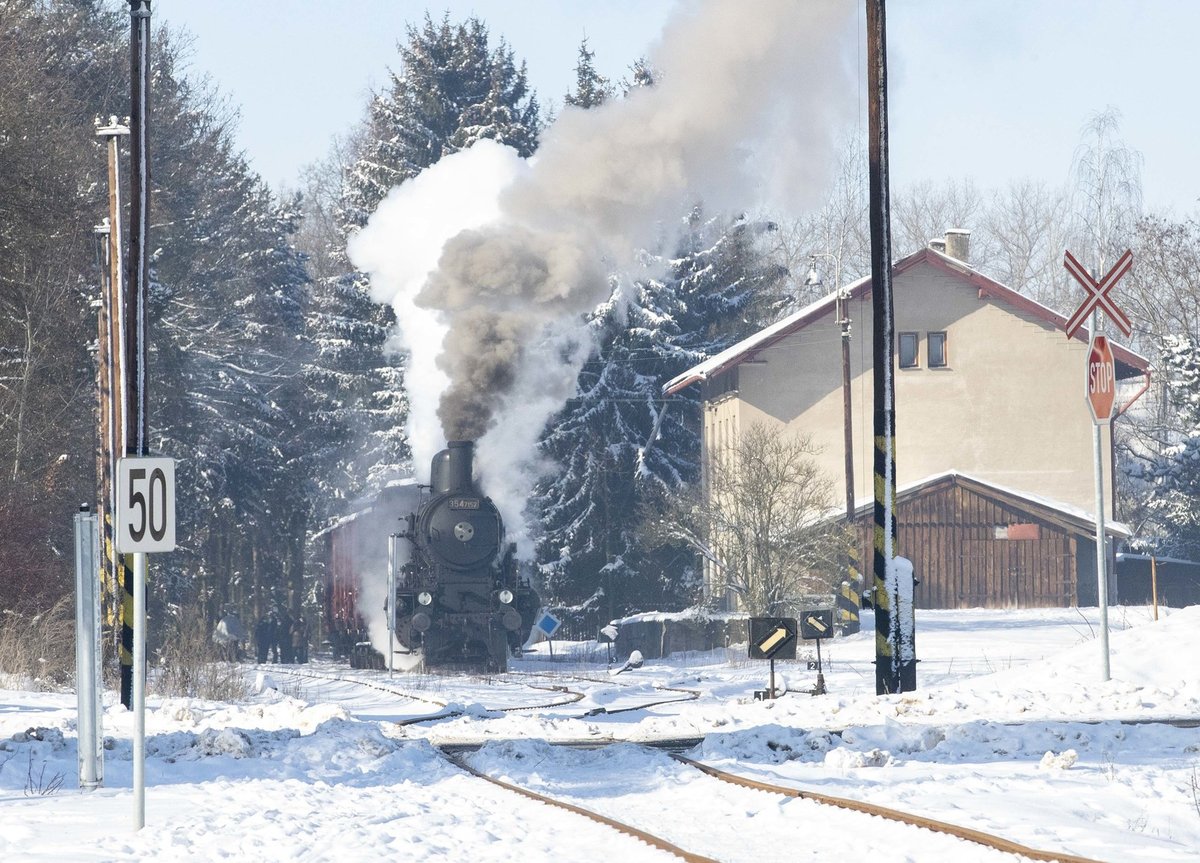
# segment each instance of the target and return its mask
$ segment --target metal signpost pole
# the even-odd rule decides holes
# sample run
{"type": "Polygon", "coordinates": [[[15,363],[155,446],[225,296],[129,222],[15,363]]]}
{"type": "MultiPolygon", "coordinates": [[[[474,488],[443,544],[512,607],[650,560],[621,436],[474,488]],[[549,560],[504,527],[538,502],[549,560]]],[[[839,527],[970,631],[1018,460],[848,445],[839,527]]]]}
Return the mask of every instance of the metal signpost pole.
{"type": "Polygon", "coordinates": [[[126,454],[144,456],[148,451],[147,369],[148,347],[147,299],[149,280],[150,171],[148,145],[148,122],[150,23],[150,0],[130,0],[131,24],[131,157],[133,164],[131,183],[130,277],[127,286],[129,300],[125,307],[127,348],[126,395],[129,405],[129,423],[126,436],[126,454]]]}
{"type": "Polygon", "coordinates": [[[397,543],[399,538],[395,533],[388,537],[388,566],[386,606],[389,637],[389,646],[388,665],[389,675],[394,674],[394,658],[395,654],[394,635],[396,612],[395,607],[397,572],[397,543]]]}
{"type": "MultiPolygon", "coordinates": [[[[1111,349],[1105,337],[1099,334],[1099,312],[1102,308],[1125,336],[1131,335],[1133,325],[1125,314],[1108,295],[1117,282],[1133,267],[1133,253],[1127,249],[1110,271],[1095,279],[1067,249],[1064,259],[1064,267],[1084,288],[1087,295],[1084,301],[1066,322],[1064,329],[1068,338],[1073,338],[1086,317],[1090,322],[1088,360],[1085,366],[1085,390],[1093,417],[1093,440],[1095,485],[1096,565],[1102,663],[1102,681],[1110,680],[1107,571],[1108,558],[1104,520],[1103,425],[1109,425],[1111,446],[1111,424],[1115,393],[1115,371],[1111,349]]],[[[1103,273],[1104,264],[1102,256],[1097,271],[1103,273]]]]}
{"type": "Polygon", "coordinates": [[[125,545],[121,550],[133,553],[133,699],[135,717],[133,774],[135,807],[135,830],[140,830],[145,824],[144,778],[145,734],[146,552],[174,549],[174,466],[158,465],[169,460],[144,459],[148,452],[148,316],[150,191],[151,187],[149,141],[150,32],[151,0],[129,0],[131,23],[131,113],[130,117],[131,171],[130,254],[126,304],[124,309],[126,346],[125,397],[128,407],[124,446],[127,457],[117,469],[121,479],[116,510],[127,518],[118,520],[118,542],[125,545]],[[163,540],[169,530],[169,544],[163,540]],[[156,502],[160,505],[156,521],[156,502]]]}
{"type": "Polygon", "coordinates": [[[136,552],[132,555],[133,561],[134,587],[133,604],[134,616],[133,683],[134,734],[133,745],[133,780],[135,816],[134,829],[139,830],[145,825],[145,685],[146,675],[145,652],[146,640],[145,636],[146,584],[146,553],[136,552]]]}
{"type": "Polygon", "coordinates": [[[826,690],[823,672],[823,666],[821,654],[821,638],[815,638],[817,659],[817,679],[814,694],[825,694],[826,690]]]}
{"type": "Polygon", "coordinates": [[[1153,612],[1153,618],[1156,622],[1159,618],[1158,607],[1157,574],[1157,561],[1155,556],[1151,556],[1151,585],[1153,612]]]}
{"type": "Polygon", "coordinates": [[[133,760],[134,824],[137,831],[145,825],[145,693],[146,671],[146,589],[147,553],[171,551],[176,547],[174,461],[168,458],[146,457],[126,457],[119,460],[117,467],[117,505],[115,511],[115,541],[119,552],[130,554],[133,566],[133,601],[134,623],[132,688],[134,717],[133,760]]]}
{"type": "MultiPolygon", "coordinates": [[[[1107,561],[1105,529],[1103,451],[1102,439],[1103,423],[1098,419],[1093,424],[1093,446],[1095,479],[1096,543],[1096,566],[1098,597],[1100,620],[1100,640],[1102,660],[1102,681],[1110,681],[1110,664],[1107,575],[1107,561]]],[[[1098,311],[1093,311],[1090,320],[1090,343],[1094,344],[1098,332],[1099,316],[1098,311]]]]}
{"type": "Polygon", "coordinates": [[[75,517],[76,569],[76,674],[79,782],[82,790],[92,790],[101,785],[103,776],[101,710],[100,699],[102,675],[100,665],[100,612],[99,583],[96,577],[99,546],[96,515],[87,512],[86,504],[75,517]]]}

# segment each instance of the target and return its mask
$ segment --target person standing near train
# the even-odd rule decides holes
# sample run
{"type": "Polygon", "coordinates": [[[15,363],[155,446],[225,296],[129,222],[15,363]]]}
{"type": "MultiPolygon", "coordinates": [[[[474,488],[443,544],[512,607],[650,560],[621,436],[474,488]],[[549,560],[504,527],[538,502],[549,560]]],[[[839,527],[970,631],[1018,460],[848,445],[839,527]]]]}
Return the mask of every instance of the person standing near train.
{"type": "Polygon", "coordinates": [[[269,614],[263,614],[255,626],[254,635],[256,654],[256,662],[260,664],[267,662],[271,645],[272,623],[269,614]]]}
{"type": "Polygon", "coordinates": [[[246,638],[246,633],[237,611],[231,606],[226,606],[224,613],[218,622],[213,634],[213,638],[220,656],[223,660],[233,662],[239,661],[242,655],[241,644],[246,638]]]}
{"type": "Polygon", "coordinates": [[[293,621],[286,609],[280,613],[278,628],[278,640],[280,648],[280,662],[290,665],[293,661],[292,638],[291,633],[293,621]]]}
{"type": "Polygon", "coordinates": [[[302,616],[297,616],[292,624],[290,635],[293,661],[297,663],[306,663],[308,659],[308,629],[307,624],[302,616]]]}

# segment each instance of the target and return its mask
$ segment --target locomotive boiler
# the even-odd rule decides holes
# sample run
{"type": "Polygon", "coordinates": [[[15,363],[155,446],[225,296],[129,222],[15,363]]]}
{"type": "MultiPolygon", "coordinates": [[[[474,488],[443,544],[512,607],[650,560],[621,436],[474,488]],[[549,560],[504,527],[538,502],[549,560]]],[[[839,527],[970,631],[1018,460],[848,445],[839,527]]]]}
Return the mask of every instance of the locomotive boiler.
{"type": "Polygon", "coordinates": [[[426,667],[492,671],[504,671],[509,655],[518,651],[529,635],[540,602],[536,593],[518,571],[515,545],[506,542],[502,517],[493,502],[481,492],[473,476],[473,441],[452,441],[431,460],[431,481],[416,510],[406,516],[399,537],[407,543],[408,558],[397,568],[394,601],[390,604],[396,638],[406,650],[421,653],[426,667]]]}

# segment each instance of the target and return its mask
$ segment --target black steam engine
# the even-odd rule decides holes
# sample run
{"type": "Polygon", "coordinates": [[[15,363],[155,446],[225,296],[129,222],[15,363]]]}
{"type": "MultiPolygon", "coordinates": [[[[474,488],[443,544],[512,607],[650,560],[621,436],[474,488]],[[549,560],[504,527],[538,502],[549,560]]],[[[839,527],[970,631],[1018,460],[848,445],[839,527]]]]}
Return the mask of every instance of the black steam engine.
{"type": "Polygon", "coordinates": [[[410,651],[422,653],[427,667],[457,667],[473,670],[503,671],[509,655],[518,651],[528,637],[540,602],[536,593],[518,573],[514,544],[506,544],[502,519],[494,503],[481,493],[473,478],[473,442],[453,441],[432,459],[430,493],[408,517],[400,536],[408,541],[409,557],[397,571],[394,622],[397,639],[410,651]]]}

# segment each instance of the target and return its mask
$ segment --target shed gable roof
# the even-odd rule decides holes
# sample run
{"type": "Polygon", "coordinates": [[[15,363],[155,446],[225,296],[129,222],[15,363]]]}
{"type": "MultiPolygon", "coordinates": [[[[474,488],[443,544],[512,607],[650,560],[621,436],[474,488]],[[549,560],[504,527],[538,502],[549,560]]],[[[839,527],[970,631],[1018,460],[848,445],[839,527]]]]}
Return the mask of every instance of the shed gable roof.
{"type": "MultiPolygon", "coordinates": [[[[947,471],[897,488],[896,497],[897,503],[904,503],[951,486],[963,488],[990,501],[1026,512],[1039,519],[1056,525],[1068,532],[1087,538],[1094,537],[1096,522],[1093,513],[1053,499],[995,484],[971,475],[955,471],[947,471]]],[[[1127,524],[1105,519],[1105,534],[1127,540],[1134,533],[1127,524]]],[[[873,513],[874,501],[856,501],[855,519],[870,518],[873,513]]]]}
{"type": "MultiPolygon", "coordinates": [[[[671,395],[692,384],[712,378],[744,362],[754,359],[759,353],[834,311],[837,295],[835,291],[669,380],[662,389],[664,395],[671,395]]],[[[980,298],[990,297],[1043,321],[1054,328],[1063,329],[1067,321],[1066,317],[986,276],[963,262],[928,247],[897,261],[892,268],[893,278],[921,264],[927,264],[963,280],[977,288],[980,298]]],[[[1147,359],[1110,340],[1116,363],[1118,380],[1148,373],[1151,364],[1147,359]]],[[[872,278],[866,276],[846,286],[851,299],[863,299],[871,294],[872,278]]],[[[1087,331],[1080,327],[1073,338],[1086,342],[1088,338],[1087,331]]]]}

